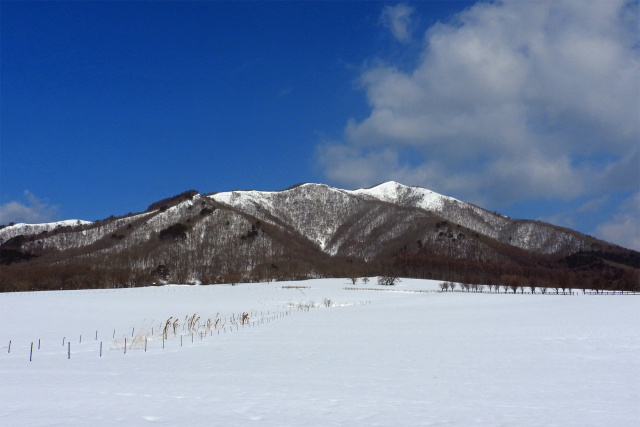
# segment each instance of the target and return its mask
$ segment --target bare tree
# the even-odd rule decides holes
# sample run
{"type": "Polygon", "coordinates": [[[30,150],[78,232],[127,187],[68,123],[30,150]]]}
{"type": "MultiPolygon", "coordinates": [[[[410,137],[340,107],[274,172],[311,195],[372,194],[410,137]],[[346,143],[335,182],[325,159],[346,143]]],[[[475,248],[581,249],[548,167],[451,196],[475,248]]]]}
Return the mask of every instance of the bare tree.
{"type": "Polygon", "coordinates": [[[397,277],[393,276],[379,276],[378,279],[378,283],[379,285],[388,286],[393,286],[398,282],[401,280],[397,277]]]}
{"type": "Polygon", "coordinates": [[[442,282],[439,284],[441,291],[445,291],[445,292],[447,291],[449,286],[447,282],[442,282]]]}
{"type": "Polygon", "coordinates": [[[230,271],[224,276],[224,280],[233,286],[234,286],[242,280],[242,274],[236,271],[230,271]]]}

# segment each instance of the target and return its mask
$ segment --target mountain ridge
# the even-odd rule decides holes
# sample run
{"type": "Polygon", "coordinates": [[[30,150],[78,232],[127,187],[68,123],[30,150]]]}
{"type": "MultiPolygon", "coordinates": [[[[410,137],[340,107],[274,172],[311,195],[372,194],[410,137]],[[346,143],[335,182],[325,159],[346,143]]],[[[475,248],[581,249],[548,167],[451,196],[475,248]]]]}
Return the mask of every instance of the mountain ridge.
{"type": "MultiPolygon", "coordinates": [[[[527,268],[541,277],[552,274],[544,269],[563,269],[558,260],[581,253],[614,253],[606,257],[598,257],[598,268],[616,270],[612,281],[616,282],[628,272],[611,260],[624,259],[631,251],[573,230],[538,221],[514,219],[421,187],[410,187],[391,180],[366,189],[346,190],[315,183],[299,184],[280,191],[241,190],[202,194],[193,190],[153,203],[146,211],[92,222],[74,220],[43,226],[16,224],[0,229],[0,247],[3,251],[2,263],[28,266],[85,265],[110,271],[121,270],[150,277],[169,270],[174,281],[218,282],[232,276],[254,281],[262,278],[315,277],[359,272],[404,269],[404,274],[440,276],[453,273],[440,267],[427,271],[424,266],[438,260],[438,264],[463,265],[469,276],[475,275],[469,266],[477,264],[476,269],[509,272],[525,277],[527,268]]],[[[570,266],[581,265],[584,271],[584,262],[572,259],[570,266]]]]}

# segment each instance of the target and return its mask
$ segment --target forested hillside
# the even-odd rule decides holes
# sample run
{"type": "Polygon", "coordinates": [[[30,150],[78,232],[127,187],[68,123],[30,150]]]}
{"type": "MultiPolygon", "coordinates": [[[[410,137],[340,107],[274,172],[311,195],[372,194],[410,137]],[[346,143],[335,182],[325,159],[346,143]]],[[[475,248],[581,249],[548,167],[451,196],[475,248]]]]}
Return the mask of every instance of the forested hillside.
{"type": "Polygon", "coordinates": [[[211,284],[330,277],[392,275],[488,284],[509,282],[528,287],[531,283],[581,288],[639,290],[640,257],[638,253],[568,229],[537,221],[513,219],[419,187],[408,187],[391,181],[372,188],[349,191],[318,184],[301,184],[279,192],[237,191],[204,195],[192,190],[154,203],[144,212],[92,222],[74,220],[40,225],[12,224],[0,229],[1,291],[147,286],[166,282],[211,284]]]}

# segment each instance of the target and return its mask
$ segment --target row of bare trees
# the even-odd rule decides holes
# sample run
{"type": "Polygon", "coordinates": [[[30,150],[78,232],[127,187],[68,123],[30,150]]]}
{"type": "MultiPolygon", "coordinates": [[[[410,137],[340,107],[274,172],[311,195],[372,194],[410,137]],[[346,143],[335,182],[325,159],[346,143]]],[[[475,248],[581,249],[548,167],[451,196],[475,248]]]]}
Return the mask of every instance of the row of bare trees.
{"type": "MultiPolygon", "coordinates": [[[[527,286],[522,286],[516,283],[497,285],[490,285],[447,282],[441,282],[439,285],[441,291],[444,292],[450,291],[477,292],[482,293],[486,291],[492,293],[522,293],[537,293],[544,294],[551,293],[548,287],[544,286],[538,286],[531,284],[527,286]]],[[[563,294],[572,293],[571,289],[565,285],[558,285],[551,288],[555,290],[555,294],[563,294]]]]}

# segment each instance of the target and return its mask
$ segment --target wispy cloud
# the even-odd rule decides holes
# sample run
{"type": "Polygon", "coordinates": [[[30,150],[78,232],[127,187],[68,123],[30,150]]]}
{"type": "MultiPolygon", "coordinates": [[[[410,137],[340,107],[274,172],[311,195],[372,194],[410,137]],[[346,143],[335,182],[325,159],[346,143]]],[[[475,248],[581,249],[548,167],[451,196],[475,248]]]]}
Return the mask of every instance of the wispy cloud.
{"type": "Polygon", "coordinates": [[[594,231],[594,235],[604,240],[616,243],[624,247],[634,249],[640,251],[640,191],[628,199],[623,202],[619,209],[610,220],[598,226],[594,231]]]}
{"type": "Polygon", "coordinates": [[[58,219],[58,206],[53,206],[40,200],[28,190],[24,190],[24,197],[26,204],[18,201],[13,201],[0,205],[0,224],[7,224],[12,222],[19,223],[41,223],[54,221],[58,219]]]}
{"type": "MultiPolygon", "coordinates": [[[[360,78],[370,106],[370,114],[363,120],[348,120],[342,140],[322,144],[318,151],[318,161],[326,176],[336,184],[346,186],[370,185],[389,179],[397,179],[493,206],[503,206],[525,199],[551,199],[572,200],[579,197],[600,198],[609,191],[637,191],[639,182],[629,178],[637,175],[640,129],[637,113],[640,109],[640,68],[637,2],[613,1],[553,1],[532,2],[510,1],[477,4],[459,14],[452,24],[438,24],[426,31],[424,49],[415,68],[407,71],[391,64],[376,65],[363,73],[360,78]]],[[[406,5],[384,8],[382,19],[399,40],[406,40],[412,10],[400,13],[406,5]]]]}
{"type": "Polygon", "coordinates": [[[405,43],[411,40],[412,32],[412,23],[414,11],[414,8],[404,3],[401,3],[394,6],[385,6],[380,17],[380,22],[389,29],[395,38],[399,41],[405,43]]]}
{"type": "Polygon", "coordinates": [[[293,92],[293,88],[291,87],[284,87],[280,89],[277,94],[278,97],[281,98],[285,97],[289,95],[293,92]]]}
{"type": "Polygon", "coordinates": [[[577,208],[577,212],[592,212],[600,210],[610,199],[609,195],[603,195],[603,196],[587,201],[577,208]]]}

